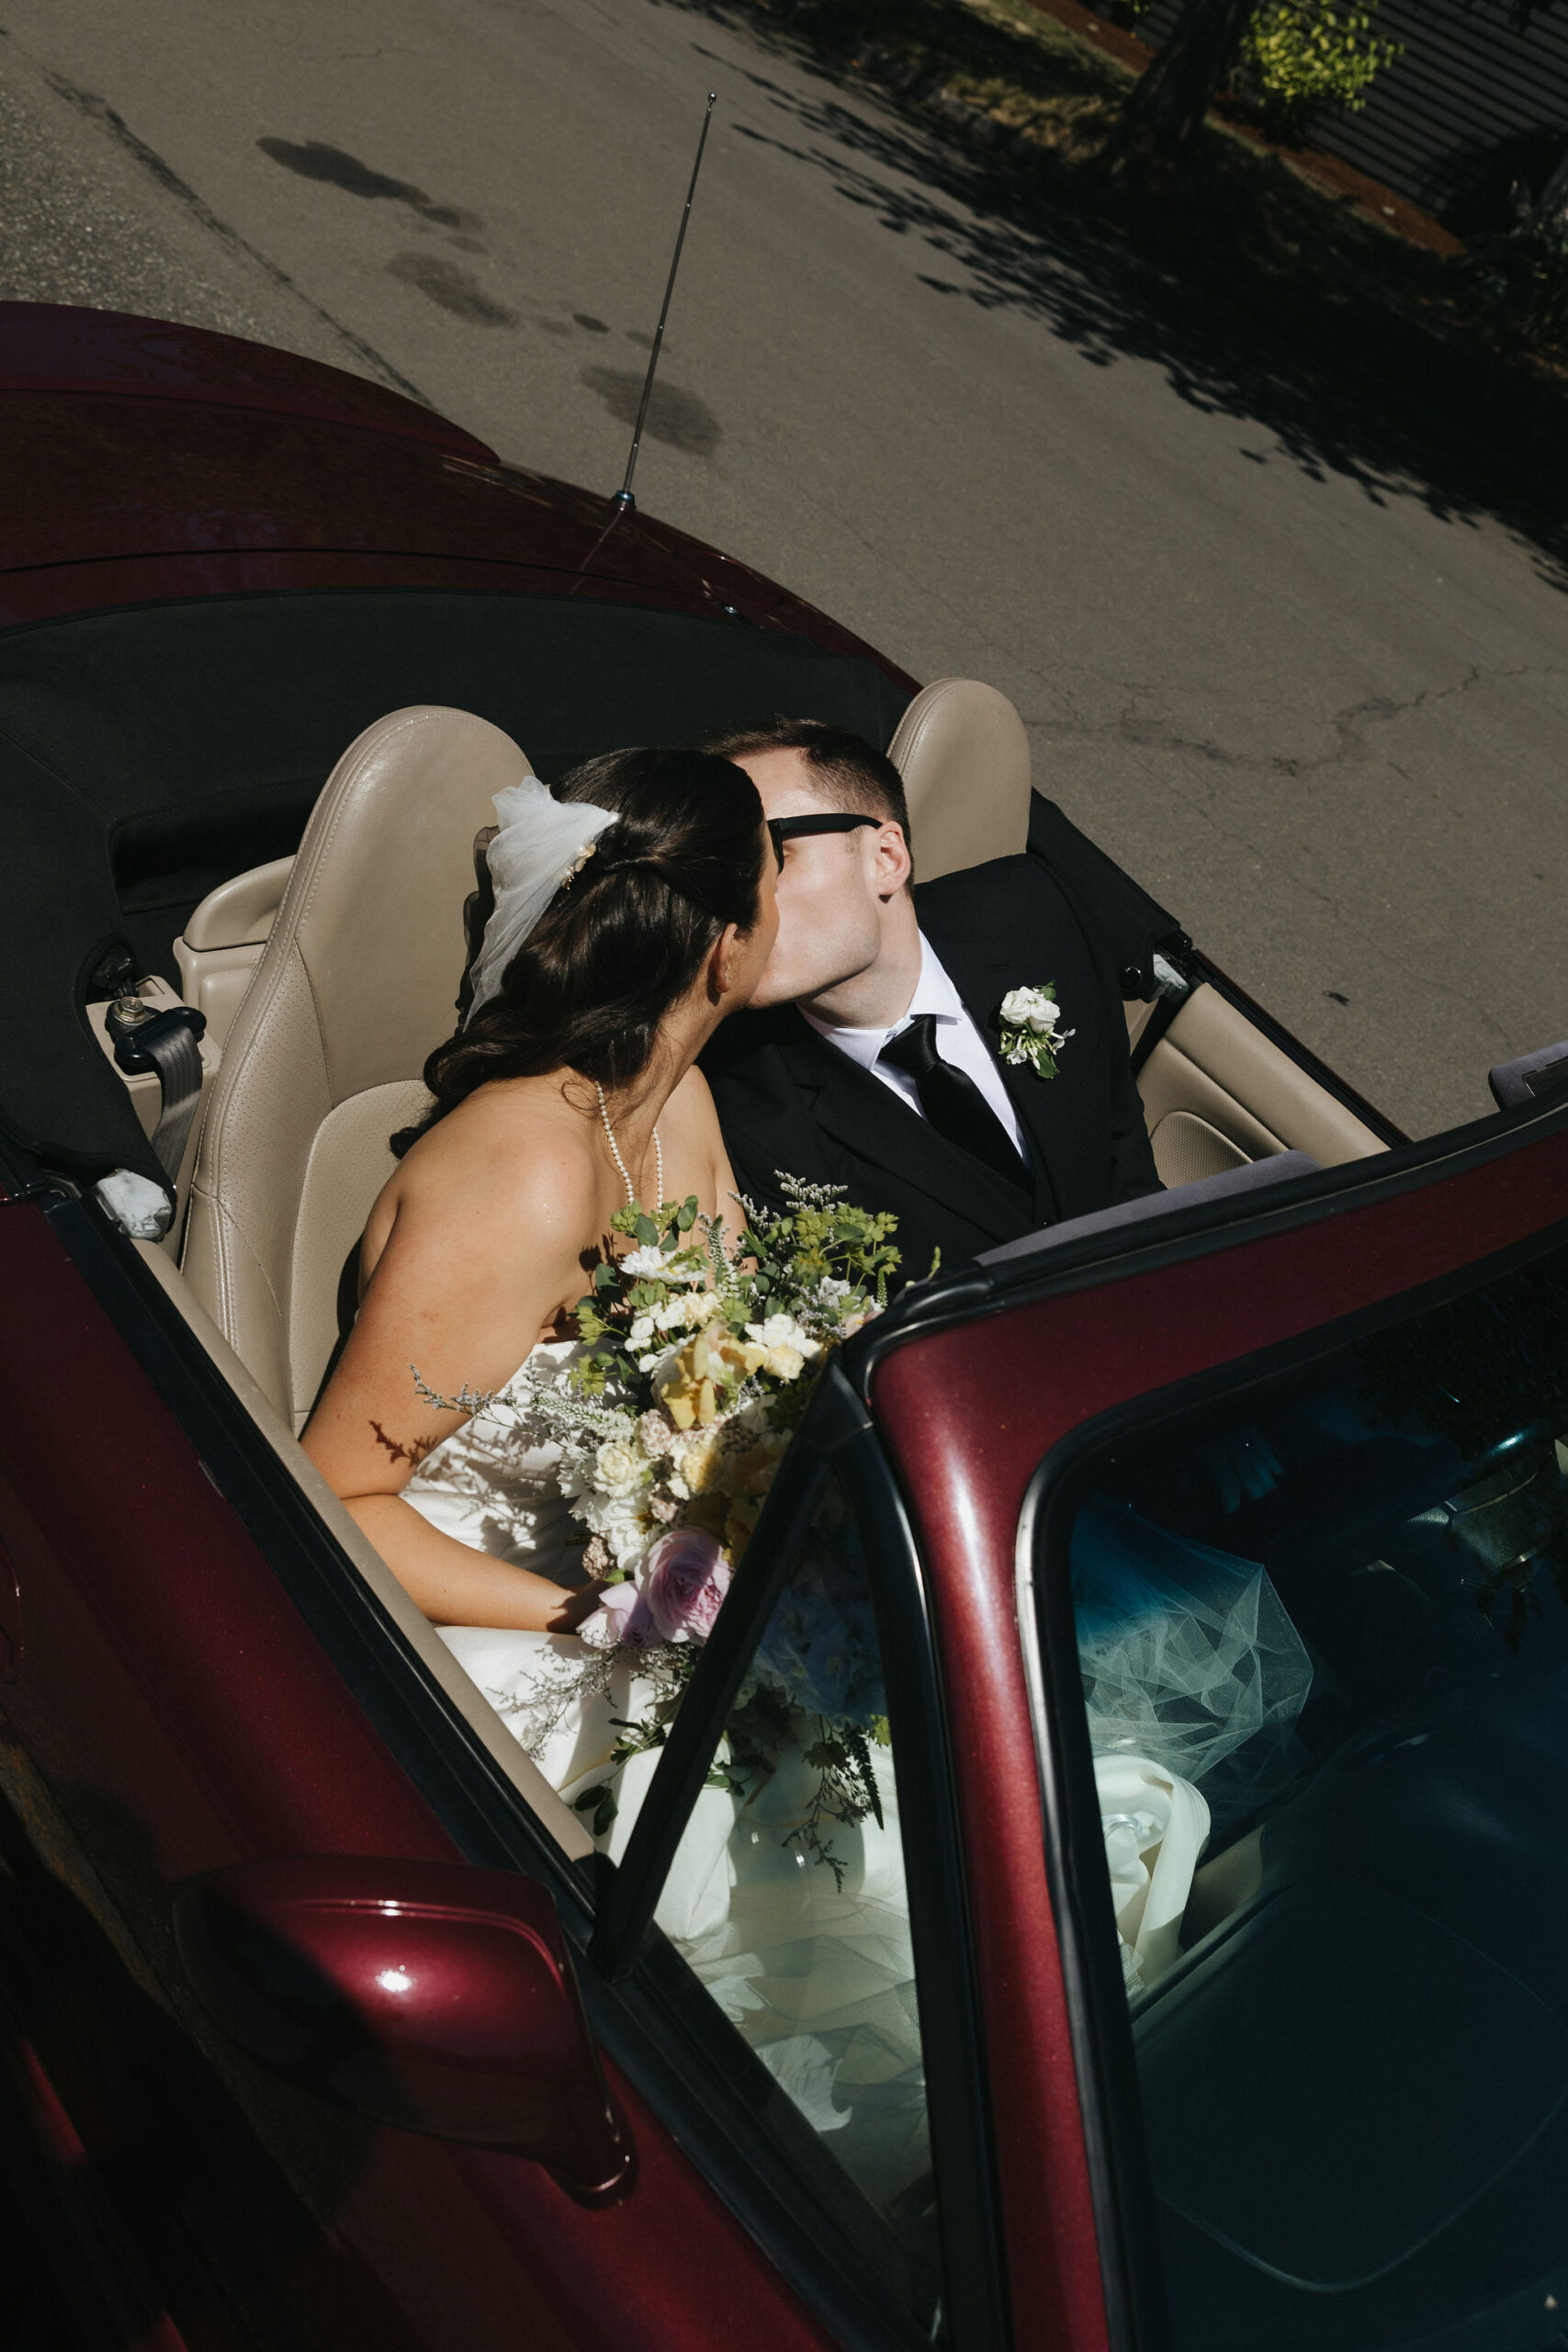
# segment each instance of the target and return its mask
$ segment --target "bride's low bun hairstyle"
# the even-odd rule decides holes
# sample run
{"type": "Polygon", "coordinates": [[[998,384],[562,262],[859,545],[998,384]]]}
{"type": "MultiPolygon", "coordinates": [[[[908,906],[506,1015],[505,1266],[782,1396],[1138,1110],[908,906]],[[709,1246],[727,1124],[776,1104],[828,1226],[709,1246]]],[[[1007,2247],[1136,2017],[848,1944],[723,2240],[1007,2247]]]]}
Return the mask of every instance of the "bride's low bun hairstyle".
{"type": "Polygon", "coordinates": [[[612,1091],[631,1082],[648,1067],[664,1017],[690,989],[727,924],[748,933],[758,920],[764,837],[761,800],[746,772],[719,756],[686,749],[642,747],[606,753],[573,770],[554,791],[558,802],[586,802],[615,815],[579,870],[556,894],[502,974],[500,991],[428,1057],[423,1078],[435,1102],[424,1124],[391,1138],[398,1154],[483,1083],[570,1068],[612,1091]]]}

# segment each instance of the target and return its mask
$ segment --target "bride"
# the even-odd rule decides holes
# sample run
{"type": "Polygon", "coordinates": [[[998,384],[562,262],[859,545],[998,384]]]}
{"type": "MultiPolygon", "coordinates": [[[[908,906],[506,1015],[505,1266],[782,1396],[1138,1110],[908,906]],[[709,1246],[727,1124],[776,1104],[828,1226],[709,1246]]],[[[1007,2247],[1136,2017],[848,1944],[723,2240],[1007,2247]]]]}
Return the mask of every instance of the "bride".
{"type": "MultiPolygon", "coordinates": [[[[734,1219],[734,1181],[697,1055],[720,1021],[750,999],[775,939],[774,857],[756,789],[741,769],[705,752],[645,748],[609,753],[577,769],[553,797],[532,777],[501,794],[488,863],[497,889],[465,1023],[425,1065],[433,1107],[373,1207],[361,1245],[359,1316],[302,1441],[337,1495],[481,1688],[502,1706],[527,1658],[572,1631],[599,1603],[570,1547],[580,1533],[554,1481],[554,1450],[511,1425],[421,1401],[502,1391],[525,1365],[558,1366],[575,1345],[574,1309],[603,1251],[627,1247],[608,1221],[635,1197],[648,1204],[695,1195],[700,1211],[734,1219]]],[[[578,1776],[565,1756],[540,1761],[558,1786],[578,1776]]]]}

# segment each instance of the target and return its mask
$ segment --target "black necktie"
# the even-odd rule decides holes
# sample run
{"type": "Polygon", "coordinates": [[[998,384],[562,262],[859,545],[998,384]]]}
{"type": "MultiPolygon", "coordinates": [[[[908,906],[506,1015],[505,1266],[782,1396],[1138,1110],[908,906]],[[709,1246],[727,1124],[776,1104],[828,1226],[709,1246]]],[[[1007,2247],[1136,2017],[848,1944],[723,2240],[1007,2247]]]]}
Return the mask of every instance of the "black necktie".
{"type": "Polygon", "coordinates": [[[921,1107],[930,1125],[942,1136],[974,1155],[1022,1192],[1032,1194],[1032,1182],[1020,1153],[979,1087],[964,1072],[940,1057],[934,1040],[936,1015],[917,1015],[903,1032],[883,1047],[879,1058],[906,1071],[914,1078],[921,1107]]]}

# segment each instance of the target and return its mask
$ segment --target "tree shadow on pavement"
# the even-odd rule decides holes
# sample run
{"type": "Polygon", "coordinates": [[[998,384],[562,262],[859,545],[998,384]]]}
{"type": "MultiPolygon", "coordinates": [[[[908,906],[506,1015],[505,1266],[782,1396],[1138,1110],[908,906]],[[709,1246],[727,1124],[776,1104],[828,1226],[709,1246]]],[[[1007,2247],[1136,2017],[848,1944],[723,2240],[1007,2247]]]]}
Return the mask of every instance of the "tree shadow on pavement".
{"type": "MultiPolygon", "coordinates": [[[[1247,421],[1272,443],[1248,457],[1290,461],[1311,481],[1348,479],[1375,504],[1415,499],[1441,522],[1462,527],[1495,519],[1527,548],[1547,584],[1568,590],[1568,523],[1556,479],[1539,492],[1522,466],[1422,398],[1438,367],[1453,380],[1450,348],[1413,325],[1408,331],[1407,381],[1390,371],[1388,339],[1375,360],[1332,343],[1317,316],[1293,320],[1283,301],[1269,304],[1229,284],[1195,252],[1114,206],[1053,184],[1065,167],[996,157],[886,89],[849,82],[850,69],[779,19],[730,0],[649,0],[738,33],[808,72],[800,85],[721,61],[767,114],[768,128],[732,120],[733,130],[825,175],[836,193],[897,237],[928,248],[920,282],[951,300],[1032,318],[1097,368],[1137,359],[1158,368],[1176,396],[1200,412],[1247,421]]],[[[1487,387],[1494,395],[1509,381],[1499,362],[1487,387]]]]}

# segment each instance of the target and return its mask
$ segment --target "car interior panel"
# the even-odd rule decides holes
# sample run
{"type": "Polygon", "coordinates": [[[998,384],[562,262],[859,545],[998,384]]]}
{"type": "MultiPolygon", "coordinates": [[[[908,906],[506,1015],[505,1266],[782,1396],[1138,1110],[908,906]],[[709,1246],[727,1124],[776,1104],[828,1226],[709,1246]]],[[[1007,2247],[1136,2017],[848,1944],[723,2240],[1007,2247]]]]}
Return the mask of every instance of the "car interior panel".
{"type": "Polygon", "coordinates": [[[1562,1041],[1493,1068],[1487,1077],[1494,1099],[1501,1109],[1518,1108],[1551,1098],[1568,1089],[1568,1041],[1562,1041]]]}
{"type": "MultiPolygon", "coordinates": [[[[1137,1075],[1157,1170],[1166,1185],[1178,1184],[1240,1163],[1303,1146],[1279,1135],[1230,1091],[1188,1055],[1168,1031],[1153,1046],[1137,1075]]],[[[1184,1005],[1173,1030],[1190,1007],[1184,1005]]]]}
{"type": "Polygon", "coordinates": [[[1160,1125],[1182,1110],[1213,1126],[1242,1158],[1255,1159],[1270,1150],[1305,1150],[1325,1168],[1379,1152],[1387,1147],[1352,1111],[1318,1083],[1211,984],[1201,982],[1186,997],[1138,1072],[1157,1163],[1161,1162],[1160,1125]]]}
{"type": "Polygon", "coordinates": [[[1245,1161],[1194,1179],[1174,1199],[1168,1192],[1134,1197],[1027,1235],[982,1253],[976,1262],[989,1268],[1026,1260],[1033,1266],[1100,1235],[1156,1224],[1163,1229],[1173,1213],[1203,1208],[1215,1200],[1228,1200],[1318,1172],[1318,1163],[1306,1154],[1286,1151],[1245,1161]]]}

